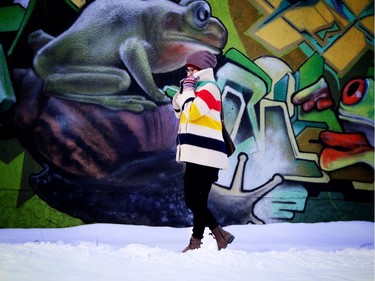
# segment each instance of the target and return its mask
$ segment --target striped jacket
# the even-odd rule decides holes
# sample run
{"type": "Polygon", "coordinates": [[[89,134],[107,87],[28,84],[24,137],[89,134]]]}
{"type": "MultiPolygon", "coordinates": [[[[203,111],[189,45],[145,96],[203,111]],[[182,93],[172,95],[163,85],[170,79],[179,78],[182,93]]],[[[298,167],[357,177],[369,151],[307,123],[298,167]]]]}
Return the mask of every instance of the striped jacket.
{"type": "Polygon", "coordinates": [[[194,76],[199,77],[194,90],[184,89],[182,93],[177,92],[172,101],[176,117],[180,119],[177,140],[177,145],[176,160],[179,162],[187,162],[223,169],[227,169],[229,165],[222,133],[222,127],[220,115],[221,107],[221,93],[214,79],[213,68],[208,68],[195,73],[194,76]]]}

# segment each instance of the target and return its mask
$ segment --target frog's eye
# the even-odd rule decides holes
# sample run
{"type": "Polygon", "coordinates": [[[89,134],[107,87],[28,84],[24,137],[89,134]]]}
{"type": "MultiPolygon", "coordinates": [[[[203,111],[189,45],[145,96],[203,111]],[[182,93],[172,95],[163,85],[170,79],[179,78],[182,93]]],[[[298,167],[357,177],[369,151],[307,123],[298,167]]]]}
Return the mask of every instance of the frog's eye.
{"type": "Polygon", "coordinates": [[[208,24],[208,22],[211,16],[211,10],[209,5],[205,2],[198,2],[194,9],[194,13],[193,15],[195,24],[200,28],[205,28],[208,24]]]}
{"type": "Polygon", "coordinates": [[[343,103],[347,105],[354,105],[361,101],[361,100],[365,94],[366,90],[366,87],[365,80],[361,79],[355,79],[348,82],[345,87],[342,94],[343,103]]]}

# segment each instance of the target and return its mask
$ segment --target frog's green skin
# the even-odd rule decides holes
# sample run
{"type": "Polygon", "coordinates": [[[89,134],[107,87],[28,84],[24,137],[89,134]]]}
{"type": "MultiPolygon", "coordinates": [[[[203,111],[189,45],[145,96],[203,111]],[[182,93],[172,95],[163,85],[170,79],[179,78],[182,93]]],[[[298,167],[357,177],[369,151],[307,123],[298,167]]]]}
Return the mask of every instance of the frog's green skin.
{"type": "Polygon", "coordinates": [[[155,107],[157,103],[165,103],[170,101],[156,85],[153,78],[153,74],[171,72],[184,66],[187,57],[192,53],[198,50],[208,50],[216,54],[220,53],[227,41],[227,31],[218,19],[211,17],[211,10],[207,2],[200,0],[183,0],[178,3],[167,0],[96,0],[87,7],[72,26],[62,34],[55,38],[39,30],[29,35],[29,43],[36,53],[33,64],[35,72],[44,80],[44,92],[59,96],[67,99],[101,104],[110,108],[122,108],[134,111],[141,111],[146,107],[155,107]],[[124,95],[132,82],[129,72],[146,94],[147,99],[142,96],[124,95]]]}

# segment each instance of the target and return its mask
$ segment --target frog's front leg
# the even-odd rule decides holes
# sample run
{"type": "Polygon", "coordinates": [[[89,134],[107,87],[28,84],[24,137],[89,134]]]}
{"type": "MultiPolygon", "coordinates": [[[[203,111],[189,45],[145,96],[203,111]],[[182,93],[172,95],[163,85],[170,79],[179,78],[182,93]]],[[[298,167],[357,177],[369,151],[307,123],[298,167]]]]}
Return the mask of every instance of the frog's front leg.
{"type": "Polygon", "coordinates": [[[138,84],[152,100],[157,102],[164,103],[168,103],[170,102],[169,98],[165,95],[163,91],[158,88],[153,79],[151,67],[149,63],[148,57],[146,52],[141,41],[135,38],[128,40],[120,46],[120,53],[121,59],[138,84]]]}
{"type": "Polygon", "coordinates": [[[109,95],[119,93],[127,90],[130,84],[130,78],[126,71],[115,67],[93,66],[62,66],[59,71],[47,76],[44,81],[44,92],[54,94],[74,93],[75,94],[98,95],[109,95]]]}

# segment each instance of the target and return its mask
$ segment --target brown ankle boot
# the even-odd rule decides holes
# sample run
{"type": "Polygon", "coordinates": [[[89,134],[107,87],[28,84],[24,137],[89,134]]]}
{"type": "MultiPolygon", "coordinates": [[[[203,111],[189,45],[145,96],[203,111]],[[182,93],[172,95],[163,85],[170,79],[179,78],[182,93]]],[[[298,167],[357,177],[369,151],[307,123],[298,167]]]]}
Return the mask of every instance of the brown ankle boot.
{"type": "Polygon", "coordinates": [[[190,250],[199,249],[201,244],[202,244],[201,239],[196,239],[198,238],[191,237],[188,245],[182,252],[184,253],[190,250]]]}
{"type": "Polygon", "coordinates": [[[219,225],[219,226],[213,229],[212,230],[212,235],[216,240],[218,248],[218,250],[225,249],[229,243],[230,244],[233,241],[235,237],[230,233],[226,231],[219,225]]]}

